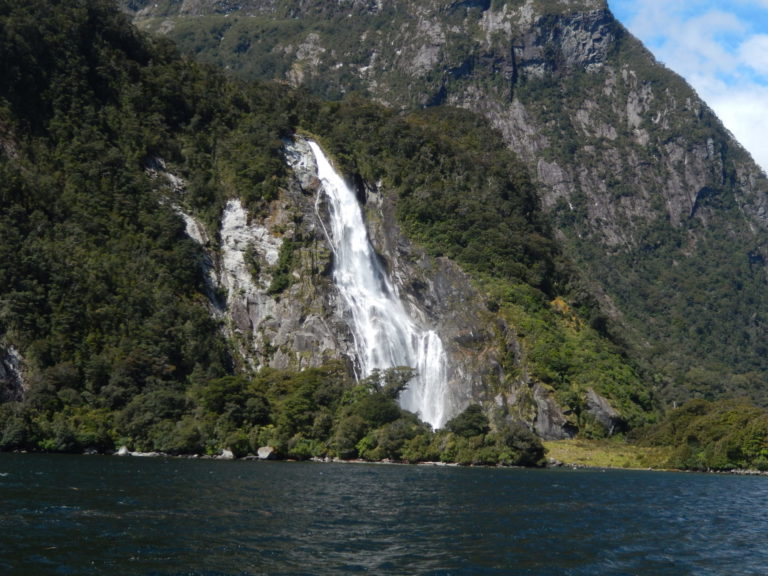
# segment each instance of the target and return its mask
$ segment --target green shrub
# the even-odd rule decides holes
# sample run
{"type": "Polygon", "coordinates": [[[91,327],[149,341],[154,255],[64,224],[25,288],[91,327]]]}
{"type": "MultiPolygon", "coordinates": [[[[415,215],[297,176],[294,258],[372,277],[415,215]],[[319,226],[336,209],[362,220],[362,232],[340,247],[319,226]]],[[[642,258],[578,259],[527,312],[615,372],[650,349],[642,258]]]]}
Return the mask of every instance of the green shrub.
{"type": "Polygon", "coordinates": [[[743,400],[731,400],[716,402],[693,400],[680,407],[669,412],[663,420],[656,424],[633,432],[631,437],[642,444],[674,447],[673,453],[668,463],[669,467],[699,470],[718,470],[758,468],[764,467],[768,452],[768,410],[753,405],[743,400]]]}

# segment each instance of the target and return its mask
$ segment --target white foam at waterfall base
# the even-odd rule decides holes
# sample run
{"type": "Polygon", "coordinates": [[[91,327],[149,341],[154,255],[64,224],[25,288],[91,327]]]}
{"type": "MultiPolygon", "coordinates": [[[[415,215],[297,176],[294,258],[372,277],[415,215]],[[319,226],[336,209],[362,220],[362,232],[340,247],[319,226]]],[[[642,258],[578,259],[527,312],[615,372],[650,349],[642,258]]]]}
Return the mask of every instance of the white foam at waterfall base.
{"type": "Polygon", "coordinates": [[[315,158],[322,190],[328,199],[330,215],[330,239],[335,253],[334,281],[346,305],[361,373],[367,377],[373,370],[404,366],[415,368],[417,375],[398,399],[403,408],[416,413],[435,428],[442,427],[448,415],[446,356],[440,337],[434,331],[421,329],[408,314],[394,286],[380,265],[368,237],[360,206],[355,193],[334,169],[320,147],[310,140],[309,145],[315,158]]]}

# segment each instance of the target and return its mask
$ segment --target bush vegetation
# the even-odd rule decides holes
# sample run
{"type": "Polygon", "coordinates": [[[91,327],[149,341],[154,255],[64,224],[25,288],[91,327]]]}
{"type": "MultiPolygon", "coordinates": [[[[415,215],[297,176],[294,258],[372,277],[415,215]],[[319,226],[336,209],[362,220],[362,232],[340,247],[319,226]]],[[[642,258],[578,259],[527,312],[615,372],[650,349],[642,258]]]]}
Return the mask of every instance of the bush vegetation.
{"type": "Polygon", "coordinates": [[[754,469],[768,472],[768,410],[756,406],[744,400],[731,400],[715,402],[700,399],[691,401],[671,411],[663,421],[655,425],[634,431],[631,436],[639,445],[671,447],[673,452],[666,463],[666,467],[701,471],[710,470],[754,469]]]}

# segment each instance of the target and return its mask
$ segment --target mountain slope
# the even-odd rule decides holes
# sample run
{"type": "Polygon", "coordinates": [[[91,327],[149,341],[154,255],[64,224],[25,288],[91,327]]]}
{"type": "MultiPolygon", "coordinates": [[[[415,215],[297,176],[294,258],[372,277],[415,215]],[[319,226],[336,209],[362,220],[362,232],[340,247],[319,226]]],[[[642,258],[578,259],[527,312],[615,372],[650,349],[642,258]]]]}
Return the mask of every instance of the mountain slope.
{"type": "Polygon", "coordinates": [[[276,84],[241,84],[179,56],[166,41],[140,36],[110,2],[64,3],[36,0],[24,3],[0,2],[0,65],[11,73],[0,89],[0,353],[0,449],[109,450],[124,444],[134,449],[215,453],[226,447],[243,454],[268,444],[285,457],[331,456],[538,464],[544,452],[531,430],[552,438],[579,432],[603,436],[654,419],[654,397],[620,347],[606,339],[568,305],[574,277],[544,218],[526,170],[483,120],[467,111],[439,109],[402,116],[363,99],[326,103],[276,84]],[[409,308],[445,338],[464,406],[481,403],[437,434],[394,402],[410,374],[398,369],[355,380],[350,329],[331,278],[333,252],[326,236],[316,171],[290,163],[303,134],[312,133],[357,187],[375,246],[409,308]]]}
{"type": "Polygon", "coordinates": [[[762,297],[766,287],[766,229],[768,180],[690,86],[660,64],[613,18],[604,1],[559,2],[545,1],[410,2],[403,0],[328,3],[316,1],[276,2],[251,0],[242,2],[122,3],[142,28],[168,34],[185,50],[247,78],[277,78],[331,99],[359,92],[400,111],[447,104],[481,113],[501,132],[507,145],[525,161],[537,187],[539,199],[567,255],[585,278],[583,289],[600,301],[603,314],[594,324],[626,344],[669,403],[695,397],[746,395],[765,405],[768,358],[765,348],[768,305],[762,297]]]}

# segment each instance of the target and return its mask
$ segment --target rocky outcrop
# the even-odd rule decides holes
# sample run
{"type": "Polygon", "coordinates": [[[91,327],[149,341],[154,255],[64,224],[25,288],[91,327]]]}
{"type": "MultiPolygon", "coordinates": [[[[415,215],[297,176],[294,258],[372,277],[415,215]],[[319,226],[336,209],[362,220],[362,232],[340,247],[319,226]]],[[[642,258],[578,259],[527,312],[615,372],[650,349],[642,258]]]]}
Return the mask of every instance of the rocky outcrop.
{"type": "Polygon", "coordinates": [[[540,384],[536,384],[533,388],[533,397],[537,410],[534,422],[534,430],[541,438],[549,440],[556,440],[574,437],[578,431],[578,427],[571,421],[567,417],[562,408],[548,392],[540,384]]]}
{"type": "Polygon", "coordinates": [[[315,211],[316,167],[297,164],[300,142],[286,147],[286,159],[293,169],[293,176],[274,202],[258,214],[251,214],[238,198],[232,198],[225,205],[217,230],[210,232],[202,222],[182,206],[186,187],[184,180],[172,172],[161,158],[150,159],[146,172],[156,182],[162,202],[170,203],[185,222],[186,234],[201,246],[204,256],[201,260],[204,270],[210,312],[220,321],[241,368],[247,371],[268,367],[277,369],[298,370],[322,365],[331,360],[349,357],[352,347],[349,331],[338,313],[337,295],[328,274],[331,264],[331,251],[315,211]]]}
{"type": "Polygon", "coordinates": [[[593,388],[589,388],[586,395],[585,406],[586,410],[603,428],[607,433],[610,436],[617,432],[622,430],[625,426],[625,422],[620,413],[612,406],[608,400],[595,392],[593,388]]]}
{"type": "Polygon", "coordinates": [[[18,158],[18,144],[14,133],[12,127],[7,124],[3,119],[0,119],[0,157],[4,156],[6,158],[12,161],[18,158]]]}

